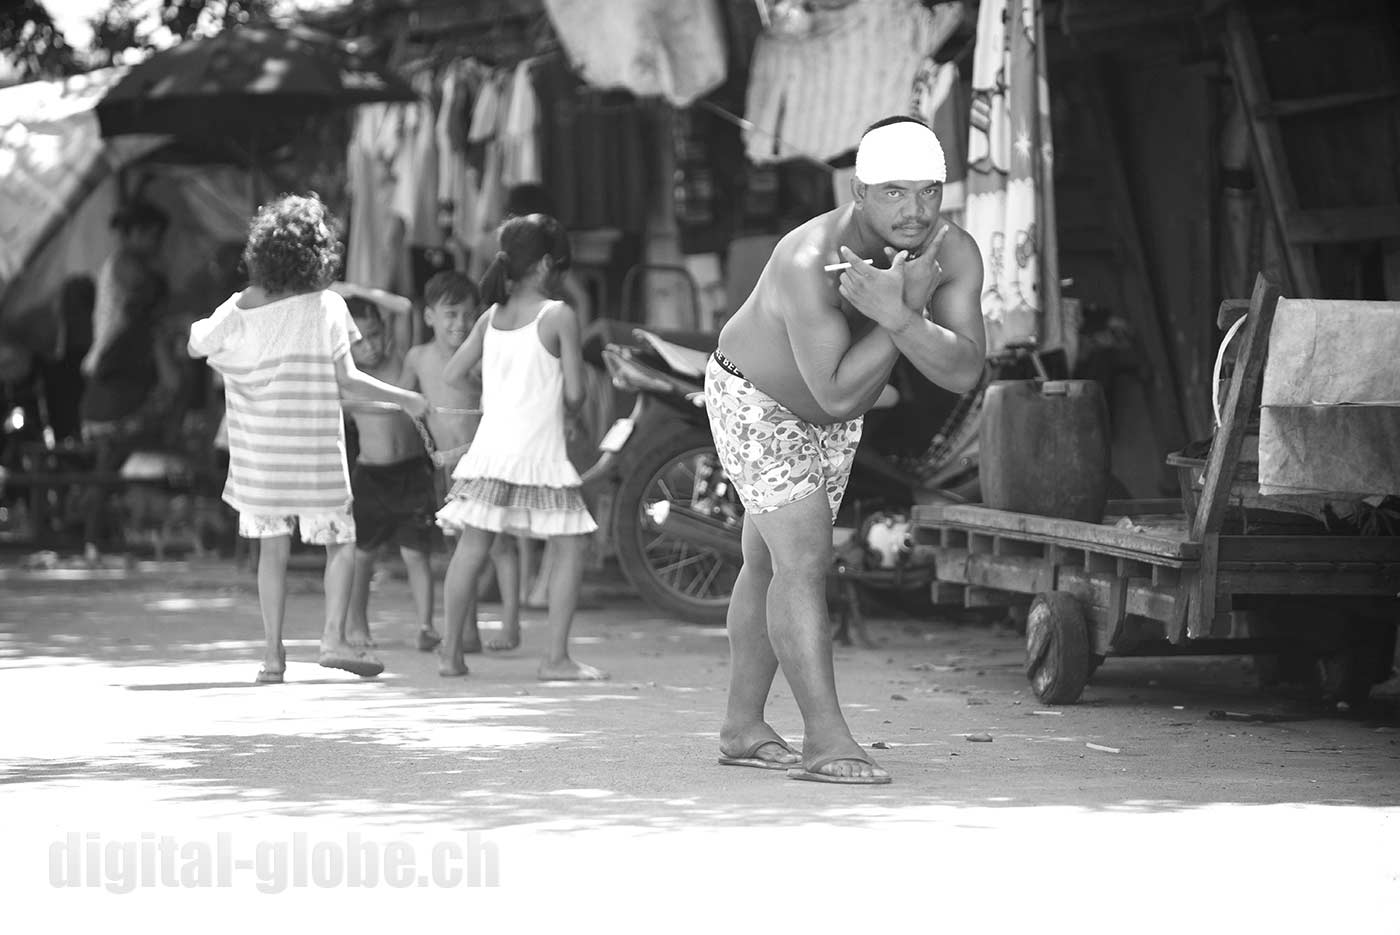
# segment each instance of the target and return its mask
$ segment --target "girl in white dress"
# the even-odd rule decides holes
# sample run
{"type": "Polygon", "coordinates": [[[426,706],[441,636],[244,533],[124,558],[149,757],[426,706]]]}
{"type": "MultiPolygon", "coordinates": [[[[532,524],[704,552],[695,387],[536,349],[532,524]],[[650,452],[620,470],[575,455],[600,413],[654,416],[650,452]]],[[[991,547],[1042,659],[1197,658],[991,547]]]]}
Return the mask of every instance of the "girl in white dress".
{"type": "MultiPolygon", "coordinates": [[[[545,214],[509,218],[500,230],[500,250],[484,274],[481,293],[489,307],[443,370],[444,380],[460,384],[480,362],[482,418],[471,447],[453,470],[454,484],[436,521],[458,539],[444,582],[446,627],[441,674],[466,675],[461,643],[465,620],[475,618],[477,581],[495,535],[501,532],[557,541],[557,564],[549,586],[550,645],[537,673],[542,680],[606,679],[604,672],[570,659],[567,641],[579,595],[585,544],[597,527],[581,496],[579,475],[568,458],[565,440],[565,409],[577,410],[585,400],[579,324],[571,306],[549,297],[572,256],[562,225],[545,214]]],[[[519,640],[519,632],[504,634],[506,644],[519,640]]]]}

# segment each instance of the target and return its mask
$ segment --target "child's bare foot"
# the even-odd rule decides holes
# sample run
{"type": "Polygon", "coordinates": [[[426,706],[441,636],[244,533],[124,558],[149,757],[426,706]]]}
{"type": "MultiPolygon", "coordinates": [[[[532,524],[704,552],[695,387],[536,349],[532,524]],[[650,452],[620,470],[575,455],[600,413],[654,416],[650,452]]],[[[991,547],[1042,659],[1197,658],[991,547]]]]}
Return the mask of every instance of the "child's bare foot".
{"type": "Polygon", "coordinates": [[[440,655],[439,675],[443,677],[461,677],[469,674],[469,669],[459,653],[455,658],[445,655],[440,655]]]}
{"type": "Polygon", "coordinates": [[[518,623],[514,626],[504,626],[500,637],[487,643],[486,648],[492,651],[509,651],[519,648],[521,641],[521,631],[518,623]]]}
{"type": "Polygon", "coordinates": [[[275,650],[270,650],[266,653],[264,662],[260,668],[255,678],[255,682],[261,684],[281,684],[284,680],[286,665],[284,649],[280,647],[275,650]]]}
{"type": "Polygon", "coordinates": [[[350,647],[359,650],[372,650],[380,648],[377,643],[368,633],[347,633],[346,642],[350,647]]]}
{"type": "Polygon", "coordinates": [[[606,680],[610,678],[609,674],[598,668],[578,662],[566,657],[562,660],[556,661],[547,660],[541,663],[537,673],[538,679],[542,681],[550,681],[563,680],[576,681],[606,680]]]}
{"type": "Polygon", "coordinates": [[[442,642],[442,638],[433,627],[428,627],[420,630],[417,637],[417,649],[424,652],[431,652],[442,642]]]}
{"type": "Polygon", "coordinates": [[[384,664],[366,650],[353,647],[346,643],[336,644],[323,641],[320,648],[318,664],[324,667],[344,670],[365,678],[377,676],[384,671],[384,664]]]}

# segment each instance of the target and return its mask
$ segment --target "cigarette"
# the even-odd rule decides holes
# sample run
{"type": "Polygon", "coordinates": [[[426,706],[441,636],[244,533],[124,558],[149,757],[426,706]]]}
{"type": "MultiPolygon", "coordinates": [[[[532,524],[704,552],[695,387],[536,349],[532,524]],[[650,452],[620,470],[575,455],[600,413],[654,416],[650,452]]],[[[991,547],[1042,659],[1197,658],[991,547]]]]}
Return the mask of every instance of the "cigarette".
{"type": "MultiPolygon", "coordinates": [[[[842,270],[850,268],[853,264],[846,262],[826,265],[823,267],[824,271],[829,272],[842,270]]],[[[866,259],[862,259],[861,262],[866,263],[872,263],[874,260],[866,259]]]]}

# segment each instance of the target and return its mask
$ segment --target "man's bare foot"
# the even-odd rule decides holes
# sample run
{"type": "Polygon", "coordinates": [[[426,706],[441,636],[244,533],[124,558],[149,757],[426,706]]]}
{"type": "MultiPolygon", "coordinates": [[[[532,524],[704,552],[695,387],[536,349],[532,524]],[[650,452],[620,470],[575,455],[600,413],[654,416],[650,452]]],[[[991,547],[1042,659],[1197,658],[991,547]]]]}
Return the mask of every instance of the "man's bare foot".
{"type": "Polygon", "coordinates": [[[800,766],[802,757],[769,725],[761,721],[755,724],[732,728],[728,724],[721,728],[720,739],[721,765],[750,766],[759,768],[782,769],[800,766]]]}
{"type": "Polygon", "coordinates": [[[514,626],[503,626],[502,635],[497,639],[492,640],[485,645],[487,649],[493,651],[509,651],[519,648],[521,641],[521,630],[518,623],[514,626]]]}
{"type": "Polygon", "coordinates": [[[568,657],[559,661],[546,661],[541,663],[537,673],[538,679],[542,681],[556,681],[560,680],[577,681],[607,680],[611,677],[604,671],[592,666],[577,662],[568,657]]]}
{"type": "Polygon", "coordinates": [[[876,763],[853,739],[848,737],[819,747],[814,739],[804,738],[803,762],[801,768],[789,770],[789,778],[821,782],[853,784],[885,784],[891,781],[890,774],[876,763]]]}

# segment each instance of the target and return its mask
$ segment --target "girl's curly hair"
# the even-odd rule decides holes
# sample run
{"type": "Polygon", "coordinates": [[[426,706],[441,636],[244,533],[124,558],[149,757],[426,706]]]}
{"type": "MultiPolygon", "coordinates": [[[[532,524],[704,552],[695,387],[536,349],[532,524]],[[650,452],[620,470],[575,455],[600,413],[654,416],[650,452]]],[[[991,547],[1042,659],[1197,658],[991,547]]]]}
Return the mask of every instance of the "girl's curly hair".
{"type": "Polygon", "coordinates": [[[340,245],[335,232],[336,221],[314,192],[304,196],[284,195],[260,208],[251,224],[243,258],[250,283],[274,295],[308,292],[326,288],[334,279],[340,263],[340,245]]]}

